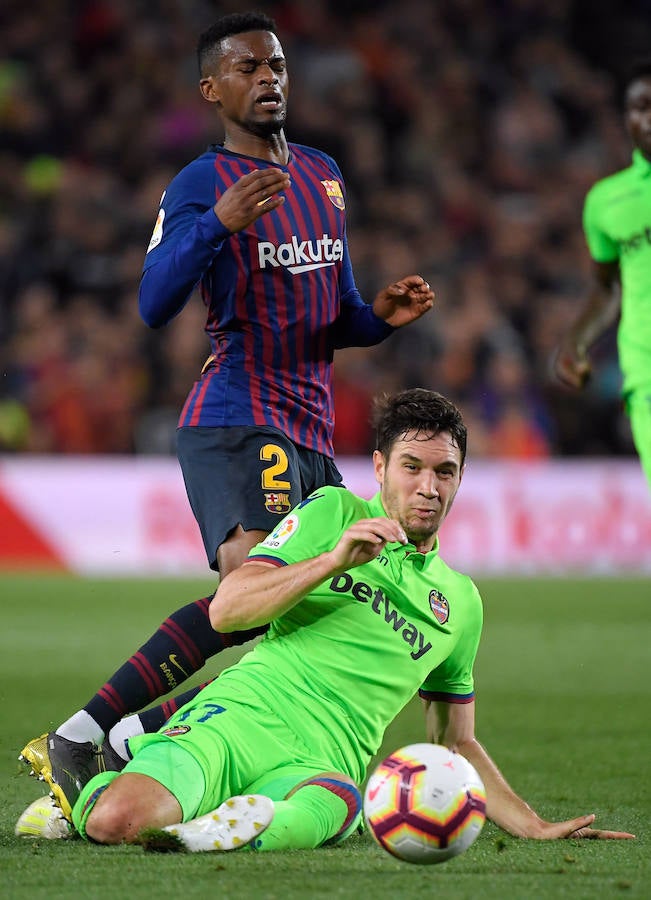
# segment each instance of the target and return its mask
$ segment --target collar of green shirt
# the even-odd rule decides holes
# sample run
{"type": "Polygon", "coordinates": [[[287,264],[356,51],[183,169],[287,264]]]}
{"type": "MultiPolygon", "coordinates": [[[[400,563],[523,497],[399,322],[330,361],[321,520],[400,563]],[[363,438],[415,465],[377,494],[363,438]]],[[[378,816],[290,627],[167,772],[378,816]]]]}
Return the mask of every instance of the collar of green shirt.
{"type": "Polygon", "coordinates": [[[633,152],[632,158],[633,158],[632,168],[642,177],[648,177],[651,173],[651,160],[647,159],[639,148],[636,148],[633,152]]]}

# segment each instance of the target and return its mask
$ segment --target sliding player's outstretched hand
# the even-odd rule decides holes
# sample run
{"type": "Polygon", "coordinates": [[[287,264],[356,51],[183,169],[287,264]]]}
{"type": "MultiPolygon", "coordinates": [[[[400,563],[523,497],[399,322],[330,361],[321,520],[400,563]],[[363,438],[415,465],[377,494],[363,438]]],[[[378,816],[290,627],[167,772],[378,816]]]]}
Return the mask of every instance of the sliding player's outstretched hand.
{"type": "Polygon", "coordinates": [[[239,232],[261,216],[283,204],[286,200],[280,193],[290,188],[290,177],[287,172],[277,168],[266,168],[250,172],[240,178],[221,195],[214,208],[215,213],[223,225],[232,233],[239,232]]]}
{"type": "Polygon", "coordinates": [[[594,829],[590,827],[594,821],[595,815],[591,814],[578,817],[574,819],[559,823],[545,823],[539,836],[542,839],[581,839],[604,840],[634,839],[635,835],[625,832],[594,829]]]}
{"type": "Polygon", "coordinates": [[[363,564],[377,557],[387,543],[394,542],[407,543],[407,538],[403,528],[397,521],[381,517],[369,519],[362,519],[353,524],[343,533],[331,554],[336,570],[341,571],[363,564]]]}
{"type": "Polygon", "coordinates": [[[435,296],[428,283],[420,275],[410,275],[384,289],[378,293],[373,303],[373,310],[377,316],[395,328],[401,327],[419,318],[433,306],[435,296]]]}

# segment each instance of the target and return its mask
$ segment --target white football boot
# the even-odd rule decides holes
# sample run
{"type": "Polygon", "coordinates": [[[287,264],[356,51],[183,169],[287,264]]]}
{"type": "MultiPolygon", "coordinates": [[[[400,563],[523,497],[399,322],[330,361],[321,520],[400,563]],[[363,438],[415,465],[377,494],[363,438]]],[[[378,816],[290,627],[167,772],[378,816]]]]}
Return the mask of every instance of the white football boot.
{"type": "Polygon", "coordinates": [[[222,851],[235,850],[248,844],[268,827],[273,819],[274,811],[273,800],[261,795],[243,795],[230,798],[213,811],[200,817],[181,824],[167,826],[162,830],[178,838],[183,847],[189,852],[222,851]]]}
{"type": "Polygon", "coordinates": [[[47,795],[33,801],[21,815],[17,821],[14,829],[17,836],[50,839],[67,839],[73,836],[75,832],[72,826],[67,820],[51,796],[47,795]]]}

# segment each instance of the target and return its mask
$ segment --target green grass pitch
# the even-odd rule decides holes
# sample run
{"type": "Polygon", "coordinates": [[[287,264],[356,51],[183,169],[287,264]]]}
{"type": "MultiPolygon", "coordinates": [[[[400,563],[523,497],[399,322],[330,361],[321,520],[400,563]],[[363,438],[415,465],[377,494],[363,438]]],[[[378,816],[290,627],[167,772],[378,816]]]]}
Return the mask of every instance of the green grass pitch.
{"type": "MultiPolygon", "coordinates": [[[[56,900],[60,898],[194,898],[303,900],[307,898],[412,898],[545,900],[549,898],[651,898],[650,829],[651,704],[650,700],[651,588],[650,580],[477,579],[485,601],[484,637],[476,669],[477,733],[514,787],[546,818],[561,819],[588,812],[597,813],[597,826],[635,832],[636,842],[571,841],[546,843],[514,840],[488,823],[468,853],[439,866],[421,867],[398,862],[376,847],[368,835],[354,838],[339,848],[271,854],[146,855],[137,847],[103,848],[78,842],[49,842],[15,838],[13,830],[17,816],[45,787],[27,776],[17,757],[24,743],[75,711],[171,610],[211,590],[211,581],[90,580],[61,576],[0,576],[2,635],[0,662],[2,801],[0,811],[0,880],[2,896],[16,900],[56,900]]],[[[383,751],[423,739],[420,709],[414,701],[387,731],[383,751]]],[[[232,651],[212,661],[212,672],[237,658],[232,651]]]]}

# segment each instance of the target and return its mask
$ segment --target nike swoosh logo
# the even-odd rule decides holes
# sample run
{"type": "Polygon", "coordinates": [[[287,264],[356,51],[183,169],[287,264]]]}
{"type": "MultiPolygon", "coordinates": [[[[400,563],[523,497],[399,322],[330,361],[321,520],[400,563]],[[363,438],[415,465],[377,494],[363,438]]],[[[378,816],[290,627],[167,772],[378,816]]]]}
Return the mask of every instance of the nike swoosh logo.
{"type": "Polygon", "coordinates": [[[369,788],[368,794],[369,800],[373,801],[386,782],[390,776],[390,774],[385,774],[381,781],[376,785],[370,789],[369,788]]]}
{"type": "Polygon", "coordinates": [[[170,662],[175,666],[183,673],[186,678],[190,676],[188,674],[177,661],[176,654],[170,654],[169,657],[170,662]]]}

